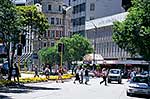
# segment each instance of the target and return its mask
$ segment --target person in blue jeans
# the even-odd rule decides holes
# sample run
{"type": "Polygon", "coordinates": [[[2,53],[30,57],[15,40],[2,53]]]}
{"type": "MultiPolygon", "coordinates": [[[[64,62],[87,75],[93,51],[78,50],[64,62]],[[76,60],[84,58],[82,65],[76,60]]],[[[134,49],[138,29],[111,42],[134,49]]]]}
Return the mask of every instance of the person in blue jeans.
{"type": "Polygon", "coordinates": [[[86,67],[85,72],[85,84],[89,84],[86,82],[89,82],[89,71],[86,67]]]}

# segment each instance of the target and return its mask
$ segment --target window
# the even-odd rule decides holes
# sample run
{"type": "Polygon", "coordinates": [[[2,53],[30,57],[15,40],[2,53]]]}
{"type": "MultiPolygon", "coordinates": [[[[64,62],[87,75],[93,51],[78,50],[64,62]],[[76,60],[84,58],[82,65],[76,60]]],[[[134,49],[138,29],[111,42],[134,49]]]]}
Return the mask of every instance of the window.
{"type": "Polygon", "coordinates": [[[92,3],[90,5],[90,11],[94,11],[95,9],[95,5],[96,4],[92,3]]]}
{"type": "Polygon", "coordinates": [[[51,18],[51,24],[54,24],[54,18],[51,18]]]}
{"type": "Polygon", "coordinates": [[[59,33],[61,32],[57,31],[56,32],[55,38],[56,37],[60,37],[60,34],[59,33]]]}
{"type": "Polygon", "coordinates": [[[61,6],[59,4],[59,11],[61,11],[61,6]]]}
{"type": "Polygon", "coordinates": [[[56,24],[59,25],[59,18],[56,18],[56,24]]]}
{"type": "Polygon", "coordinates": [[[80,5],[80,12],[85,11],[85,3],[84,3],[80,5]]]}
{"type": "Polygon", "coordinates": [[[54,39],[55,31],[51,31],[51,35],[50,35],[52,39],[53,37],[54,39]]]}
{"type": "Polygon", "coordinates": [[[48,5],[48,10],[50,10],[51,12],[52,8],[51,5],[48,5]]]}
{"type": "Polygon", "coordinates": [[[51,42],[51,46],[54,46],[54,42],[51,42]]]}
{"type": "Polygon", "coordinates": [[[46,47],[46,43],[44,43],[44,47],[46,47]]]}

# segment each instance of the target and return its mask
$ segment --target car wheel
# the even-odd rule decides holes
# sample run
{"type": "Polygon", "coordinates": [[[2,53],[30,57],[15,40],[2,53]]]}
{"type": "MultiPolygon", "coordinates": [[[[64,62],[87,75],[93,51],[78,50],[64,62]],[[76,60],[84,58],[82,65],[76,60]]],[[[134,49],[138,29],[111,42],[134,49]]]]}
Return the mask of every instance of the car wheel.
{"type": "Polygon", "coordinates": [[[127,92],[127,96],[131,96],[131,94],[127,92]]]}

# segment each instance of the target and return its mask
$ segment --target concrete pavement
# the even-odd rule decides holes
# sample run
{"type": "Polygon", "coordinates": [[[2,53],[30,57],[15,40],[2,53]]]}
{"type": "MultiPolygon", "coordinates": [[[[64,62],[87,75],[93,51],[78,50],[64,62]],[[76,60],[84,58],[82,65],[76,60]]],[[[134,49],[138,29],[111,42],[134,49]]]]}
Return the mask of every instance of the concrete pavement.
{"type": "Polygon", "coordinates": [[[90,85],[80,84],[79,83],[73,84],[73,79],[68,81],[66,81],[63,83],[50,82],[38,83],[25,84],[25,86],[21,88],[14,88],[10,89],[10,91],[6,93],[7,92],[0,92],[0,96],[6,97],[4,98],[0,98],[1,99],[140,99],[135,97],[130,97],[126,96],[125,84],[127,83],[126,80],[123,80],[123,84],[118,84],[114,82],[115,83],[109,84],[108,85],[108,86],[103,85],[105,84],[100,85],[99,82],[103,79],[97,78],[91,78],[89,84],[90,85]]]}

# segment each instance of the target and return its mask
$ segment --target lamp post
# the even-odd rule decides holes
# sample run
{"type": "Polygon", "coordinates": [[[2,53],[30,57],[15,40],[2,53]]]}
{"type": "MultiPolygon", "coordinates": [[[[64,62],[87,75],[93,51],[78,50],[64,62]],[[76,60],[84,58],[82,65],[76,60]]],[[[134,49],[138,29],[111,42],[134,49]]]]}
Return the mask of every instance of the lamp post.
{"type": "Polygon", "coordinates": [[[97,29],[96,25],[92,22],[91,22],[95,28],[95,31],[93,39],[94,39],[94,47],[93,60],[93,67],[95,65],[96,61],[95,57],[96,55],[95,56],[96,52],[96,39],[97,33],[97,29]]]}

